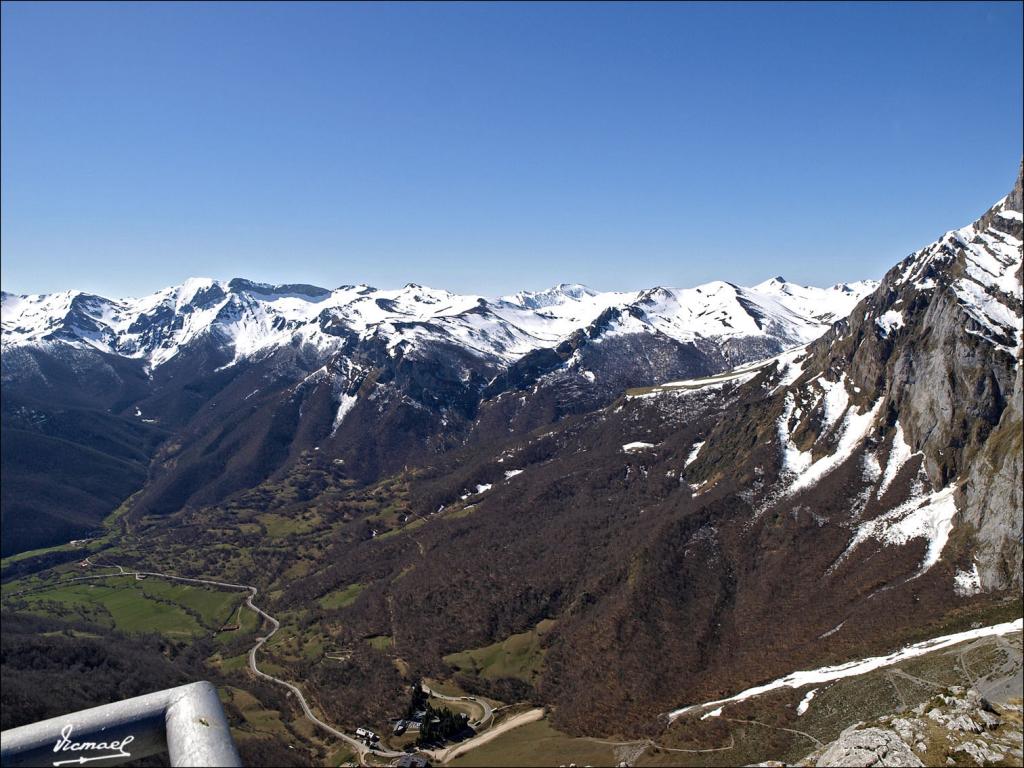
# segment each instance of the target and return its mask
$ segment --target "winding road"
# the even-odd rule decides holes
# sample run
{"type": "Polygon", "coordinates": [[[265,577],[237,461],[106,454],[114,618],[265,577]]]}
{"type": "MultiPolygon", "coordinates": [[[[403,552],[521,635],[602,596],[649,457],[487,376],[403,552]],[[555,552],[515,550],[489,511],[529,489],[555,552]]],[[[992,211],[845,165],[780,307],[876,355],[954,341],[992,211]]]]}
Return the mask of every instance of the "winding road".
{"type": "Polygon", "coordinates": [[[480,727],[489,722],[493,722],[494,710],[488,702],[480,698],[469,696],[452,696],[441,693],[431,688],[426,684],[421,682],[421,687],[426,693],[435,698],[446,701],[457,702],[470,702],[480,707],[483,713],[479,719],[470,722],[469,725],[475,729],[480,727]]]}
{"type": "MultiPolygon", "coordinates": [[[[255,643],[248,653],[248,663],[250,671],[256,676],[286,688],[295,696],[305,717],[316,726],[346,743],[355,750],[358,761],[363,766],[366,754],[372,754],[386,758],[399,757],[405,753],[372,748],[363,742],[329,725],[315,715],[302,691],[294,684],[276,677],[259,669],[256,660],[256,655],[259,650],[280,628],[280,622],[274,617],[255,604],[254,600],[259,590],[253,585],[228,583],[207,579],[184,577],[172,574],[144,571],[129,571],[119,564],[109,563],[97,563],[90,560],[89,564],[94,567],[107,567],[119,569],[117,574],[100,574],[61,580],[61,583],[74,582],[122,576],[145,576],[181,582],[206,585],[235,590],[244,590],[249,592],[244,605],[271,624],[272,630],[264,636],[257,637],[255,643]]],[[[15,595],[38,590],[33,589],[20,591],[15,595]]],[[[46,585],[40,589],[50,589],[53,585],[46,585]]]]}
{"type": "Polygon", "coordinates": [[[247,607],[269,622],[274,628],[264,636],[257,637],[254,645],[249,651],[248,656],[249,668],[254,675],[287,688],[296,698],[306,718],[321,729],[342,740],[355,750],[359,763],[363,765],[365,755],[370,753],[383,757],[398,757],[405,753],[373,749],[361,741],[348,735],[319,719],[312,711],[302,691],[294,684],[276,677],[260,670],[256,662],[257,651],[278,631],[280,624],[278,620],[257,606],[253,601],[257,594],[257,588],[245,585],[250,592],[245,601],[247,607]]]}
{"type": "MultiPolygon", "coordinates": [[[[258,669],[256,654],[280,628],[280,621],[254,603],[259,591],[255,586],[148,571],[128,570],[120,564],[95,562],[86,557],[88,565],[99,568],[116,568],[118,572],[75,577],[60,580],[60,584],[118,577],[150,577],[248,592],[244,602],[245,606],[271,625],[271,632],[258,637],[248,652],[248,666],[253,675],[283,687],[295,696],[305,717],[317,727],[344,742],[354,750],[359,764],[364,766],[366,756],[370,754],[387,759],[401,757],[404,752],[373,748],[362,741],[329,725],[314,714],[305,696],[297,685],[258,669]]],[[[464,742],[442,749],[425,751],[435,760],[443,763],[471,750],[518,726],[540,719],[545,711],[539,708],[520,713],[464,742]]],[[[494,710],[486,700],[470,696],[450,696],[434,690],[423,684],[426,693],[440,700],[471,702],[480,707],[483,715],[471,725],[478,728],[494,721],[494,710]]],[[[9,597],[53,588],[53,583],[5,595],[9,597]]]]}

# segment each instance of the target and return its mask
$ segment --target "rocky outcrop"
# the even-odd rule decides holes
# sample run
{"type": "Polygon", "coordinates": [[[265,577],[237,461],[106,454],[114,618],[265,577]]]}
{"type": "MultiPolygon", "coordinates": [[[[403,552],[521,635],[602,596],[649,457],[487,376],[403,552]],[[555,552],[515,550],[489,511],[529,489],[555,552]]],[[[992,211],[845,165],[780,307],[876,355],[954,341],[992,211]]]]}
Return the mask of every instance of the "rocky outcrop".
{"type": "Polygon", "coordinates": [[[846,767],[865,766],[887,766],[913,768],[924,765],[894,731],[880,728],[866,728],[858,731],[858,726],[853,726],[843,732],[839,738],[826,747],[814,762],[800,763],[804,765],[846,767]]]}
{"type": "Polygon", "coordinates": [[[1002,765],[1019,764],[1024,756],[1022,751],[1021,708],[1019,701],[995,706],[975,691],[954,686],[905,714],[884,716],[872,724],[858,723],[844,730],[838,739],[814,752],[799,762],[798,766],[886,766],[961,765],[1002,765]]]}

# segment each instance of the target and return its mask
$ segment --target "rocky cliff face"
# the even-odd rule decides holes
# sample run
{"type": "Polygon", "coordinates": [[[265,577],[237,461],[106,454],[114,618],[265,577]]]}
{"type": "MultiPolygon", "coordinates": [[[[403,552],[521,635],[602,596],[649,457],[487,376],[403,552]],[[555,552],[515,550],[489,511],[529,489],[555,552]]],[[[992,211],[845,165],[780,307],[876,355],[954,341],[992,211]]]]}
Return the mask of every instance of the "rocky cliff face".
{"type": "Polygon", "coordinates": [[[994,589],[1021,584],[1021,492],[1022,374],[1022,182],[1020,172],[1012,192],[970,226],[948,233],[936,243],[914,254],[888,273],[877,291],[857,307],[843,330],[816,345],[825,370],[847,363],[851,388],[860,388],[868,400],[881,399],[882,437],[899,426],[910,449],[923,455],[923,469],[932,488],[957,487],[957,524],[971,527],[975,537],[974,561],[983,588],[994,589]]]}
{"type": "MultiPolygon", "coordinates": [[[[1020,342],[1018,341],[1015,375],[1006,397],[1006,405],[996,425],[972,461],[965,483],[961,519],[976,530],[977,554],[981,585],[989,589],[1007,585],[1021,587],[1024,531],[1024,500],[1022,488],[1024,452],[1024,368],[1020,342]]],[[[1008,306],[1013,307],[1012,299],[1016,298],[1017,332],[1021,333],[1021,288],[1024,270],[1020,260],[1020,242],[1024,237],[1024,227],[1020,218],[1008,217],[1006,213],[1020,213],[1024,207],[1021,174],[1016,185],[999,210],[989,218],[992,226],[1017,239],[1016,295],[1005,295],[1008,306]]]]}
{"type": "Polygon", "coordinates": [[[986,589],[996,589],[1006,586],[1020,587],[1022,582],[1022,546],[1024,517],[1021,513],[1024,503],[1022,497],[1024,422],[1022,415],[1022,380],[1024,373],[1019,366],[1008,405],[985,444],[973,460],[963,487],[963,503],[960,514],[961,521],[975,530],[975,561],[978,566],[980,585],[986,589]]]}
{"type": "Polygon", "coordinates": [[[847,492],[852,549],[868,538],[896,544],[923,537],[931,541],[923,568],[936,561],[954,527],[961,531],[947,556],[963,570],[962,581],[990,591],[1021,584],[1022,286],[1021,175],[1011,192],[971,225],[949,233],[892,268],[875,291],[801,355],[781,359],[771,371],[747,385],[751,398],[763,393],[742,423],[723,421],[716,426],[695,468],[700,482],[714,482],[730,470],[753,484],[757,468],[780,475],[773,494],[766,495],[765,508],[786,509],[843,467],[856,476],[847,492]],[[757,456],[762,445],[776,443],[775,456],[757,456]]]}

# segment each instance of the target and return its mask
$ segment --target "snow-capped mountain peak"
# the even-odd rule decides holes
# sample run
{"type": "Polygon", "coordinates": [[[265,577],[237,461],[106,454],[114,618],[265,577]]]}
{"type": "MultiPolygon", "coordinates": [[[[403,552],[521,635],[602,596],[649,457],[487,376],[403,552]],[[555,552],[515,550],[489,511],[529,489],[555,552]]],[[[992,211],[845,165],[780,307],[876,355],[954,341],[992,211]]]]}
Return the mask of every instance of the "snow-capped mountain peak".
{"type": "MultiPolygon", "coordinates": [[[[949,288],[975,324],[969,332],[984,338],[1017,359],[1024,348],[1024,336],[1019,317],[1024,298],[1021,293],[1022,245],[1024,238],[1024,214],[1022,210],[1020,175],[1013,192],[1000,200],[977,221],[965,227],[947,232],[936,242],[911,255],[895,268],[899,272],[894,282],[899,286],[916,291],[932,292],[940,288],[949,288]]],[[[900,323],[901,313],[893,309],[887,318],[879,320],[883,326],[900,323]]]]}
{"type": "Polygon", "coordinates": [[[598,292],[579,284],[561,284],[540,292],[523,292],[495,299],[409,284],[397,289],[379,289],[364,285],[345,285],[333,290],[302,284],[273,285],[237,278],[227,281],[199,276],[140,298],[110,299],[72,291],[41,295],[3,296],[3,341],[4,347],[60,343],[148,361],[154,367],[171,359],[192,342],[211,335],[227,345],[236,360],[288,344],[310,345],[326,353],[342,348],[347,337],[381,338],[389,349],[407,354],[429,340],[459,345],[476,355],[508,363],[535,349],[554,346],[614,310],[604,333],[659,333],[683,343],[699,338],[722,339],[744,336],[770,336],[785,346],[804,343],[820,335],[835,318],[846,312],[875,285],[871,282],[824,289],[793,285],[777,278],[748,289],[718,280],[688,289],[662,287],[626,292],[598,292]]]}
{"type": "Polygon", "coordinates": [[[572,301],[579,301],[587,297],[594,297],[598,295],[595,291],[581,284],[562,283],[542,291],[521,291],[513,295],[502,297],[502,301],[529,309],[539,309],[572,301]]]}
{"type": "Polygon", "coordinates": [[[825,324],[829,324],[849,315],[855,305],[878,286],[878,281],[867,280],[845,283],[839,283],[824,289],[792,283],[778,276],[754,286],[753,290],[759,294],[771,296],[802,316],[811,317],[825,324]]]}

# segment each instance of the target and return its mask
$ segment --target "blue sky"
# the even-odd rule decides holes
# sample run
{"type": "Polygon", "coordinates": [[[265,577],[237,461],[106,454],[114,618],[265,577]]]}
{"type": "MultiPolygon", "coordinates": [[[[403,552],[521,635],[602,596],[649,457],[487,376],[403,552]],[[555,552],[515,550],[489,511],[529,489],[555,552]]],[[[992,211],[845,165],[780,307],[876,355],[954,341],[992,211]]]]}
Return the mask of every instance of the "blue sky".
{"type": "Polygon", "coordinates": [[[822,284],[879,275],[903,256],[949,229],[969,222],[1010,189],[1022,154],[1022,4],[534,4],[512,5],[154,4],[2,3],[2,281],[4,290],[22,293],[80,288],[112,296],[142,294],[193,275],[334,285],[364,282],[384,287],[414,282],[487,295],[576,281],[601,289],[693,285],[713,278],[751,284],[778,273],[798,282],[822,284]]]}

